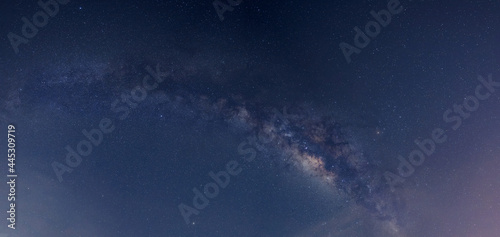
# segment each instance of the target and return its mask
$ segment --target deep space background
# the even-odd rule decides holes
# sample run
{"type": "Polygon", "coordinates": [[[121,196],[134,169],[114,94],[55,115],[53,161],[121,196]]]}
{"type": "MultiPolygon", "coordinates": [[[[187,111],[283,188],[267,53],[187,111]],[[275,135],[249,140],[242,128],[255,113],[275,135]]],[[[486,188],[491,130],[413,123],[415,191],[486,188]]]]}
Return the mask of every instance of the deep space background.
{"type": "MultiPolygon", "coordinates": [[[[152,0],[138,1],[70,1],[31,39],[15,53],[7,36],[10,31],[20,35],[23,17],[31,18],[40,8],[35,1],[18,0],[0,2],[0,137],[7,137],[7,124],[16,125],[17,211],[16,230],[7,229],[7,157],[0,159],[0,174],[6,179],[0,186],[0,208],[3,214],[0,229],[1,237],[112,236],[289,237],[309,236],[500,237],[500,86],[455,130],[443,120],[443,113],[474,93],[480,83],[478,76],[500,82],[500,1],[400,0],[404,9],[348,63],[339,47],[340,42],[353,43],[355,26],[362,28],[373,18],[369,11],[387,9],[387,1],[243,1],[220,20],[211,1],[152,0]],[[413,140],[430,138],[435,127],[445,129],[447,137],[413,174],[391,189],[384,177],[385,172],[397,173],[399,155],[406,157],[416,146],[413,140]],[[178,209],[181,203],[192,206],[193,190],[213,181],[207,173],[222,171],[231,160],[238,161],[242,169],[198,215],[192,215],[187,224],[178,209]],[[71,173],[64,173],[62,183],[53,170],[54,161],[64,164],[67,145],[74,147],[85,138],[81,131],[98,127],[102,118],[111,118],[115,127],[71,173]],[[110,106],[141,83],[148,67],[162,72],[163,81],[122,119],[110,106]],[[253,146],[256,158],[248,163],[239,150],[239,145],[257,134],[269,134],[271,141],[253,146]],[[285,119],[276,117],[276,111],[289,113],[285,119]]],[[[7,154],[7,139],[0,138],[0,154],[7,154]]]]}

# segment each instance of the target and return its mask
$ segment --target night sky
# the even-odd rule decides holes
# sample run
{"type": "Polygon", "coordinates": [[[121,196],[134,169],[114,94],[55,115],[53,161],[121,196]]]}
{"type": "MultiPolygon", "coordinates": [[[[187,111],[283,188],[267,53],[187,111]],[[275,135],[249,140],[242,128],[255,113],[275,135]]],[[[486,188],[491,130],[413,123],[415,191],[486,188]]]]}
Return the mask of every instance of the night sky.
{"type": "Polygon", "coordinates": [[[439,0],[269,1],[229,0],[186,1],[176,0],[112,1],[18,0],[0,2],[0,154],[0,173],[5,181],[0,184],[1,237],[117,236],[236,237],[423,237],[500,237],[500,2],[496,0],[439,0]],[[9,201],[8,130],[9,125],[15,126],[15,201],[9,201]],[[15,202],[15,225],[10,226],[8,209],[15,202]]]}

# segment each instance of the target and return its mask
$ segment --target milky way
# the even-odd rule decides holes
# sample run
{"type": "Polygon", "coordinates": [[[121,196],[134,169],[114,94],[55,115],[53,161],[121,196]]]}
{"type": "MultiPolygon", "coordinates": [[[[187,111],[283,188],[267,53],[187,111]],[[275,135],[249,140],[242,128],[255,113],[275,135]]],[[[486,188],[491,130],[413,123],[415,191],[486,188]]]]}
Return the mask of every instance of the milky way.
{"type": "MultiPolygon", "coordinates": [[[[5,39],[0,44],[0,137],[6,138],[8,124],[16,126],[16,159],[19,177],[16,187],[17,230],[0,227],[0,236],[121,236],[285,237],[374,236],[470,236],[499,237],[500,185],[498,175],[499,134],[498,57],[499,1],[294,1],[242,1],[230,0],[78,1],[42,0],[38,1],[2,1],[0,31],[5,39]],[[389,186],[383,174],[395,173],[419,141],[432,137],[436,128],[442,128],[448,138],[422,163],[413,163],[415,171],[396,186],[389,186]],[[186,220],[178,208],[180,203],[192,205],[193,190],[220,184],[210,172],[221,172],[229,161],[237,161],[242,169],[241,174],[231,176],[226,187],[220,186],[217,197],[206,195],[210,204],[186,220]],[[442,118],[447,108],[455,111],[473,101],[478,75],[492,75],[490,86],[480,91],[492,93],[471,114],[456,114],[462,125],[457,130],[442,118]],[[61,180],[53,164],[68,164],[67,146],[77,149],[84,141],[93,146],[61,180]],[[161,84],[153,75],[147,80],[160,84],[144,97],[131,94],[140,90],[151,68],[163,71],[161,84]],[[106,134],[99,124],[105,117],[115,128],[106,134]],[[90,139],[87,130],[97,134],[98,129],[102,131],[102,139],[90,139]],[[241,145],[256,158],[250,161],[248,153],[241,152],[241,145]]],[[[0,139],[0,153],[7,151],[7,141],[0,139]]],[[[0,209],[5,211],[9,204],[5,197],[0,209]]]]}
{"type": "MultiPolygon", "coordinates": [[[[351,133],[352,127],[344,120],[336,119],[336,112],[327,112],[323,109],[306,103],[287,104],[282,107],[270,107],[259,98],[264,94],[246,95],[225,92],[217,89],[220,85],[213,83],[197,85],[189,81],[193,68],[188,73],[187,68],[163,63],[161,69],[167,76],[160,88],[152,93],[146,105],[167,115],[184,117],[206,126],[215,121],[223,121],[233,128],[249,133],[262,134],[271,138],[273,142],[259,146],[258,150],[275,149],[281,154],[269,161],[278,164],[277,172],[282,172],[294,167],[295,172],[300,172],[314,179],[318,179],[332,189],[343,192],[358,205],[363,207],[377,219],[383,222],[402,224],[398,218],[403,203],[395,194],[391,193],[381,176],[380,168],[370,162],[356,136],[351,133]],[[278,111],[284,115],[276,116],[278,111]]],[[[36,100],[38,104],[48,105],[50,109],[78,115],[82,115],[91,111],[105,113],[111,99],[133,88],[135,80],[144,70],[146,62],[137,64],[123,63],[112,66],[101,64],[74,67],[70,65],[60,66],[55,69],[39,72],[33,81],[20,88],[15,89],[5,107],[12,110],[19,101],[36,100]],[[45,95],[36,98],[31,95],[45,95]]]]}

